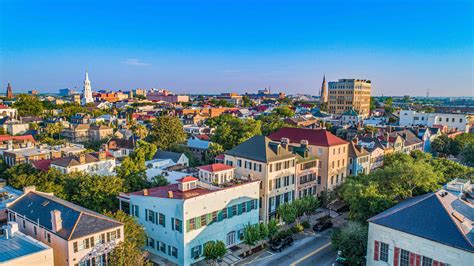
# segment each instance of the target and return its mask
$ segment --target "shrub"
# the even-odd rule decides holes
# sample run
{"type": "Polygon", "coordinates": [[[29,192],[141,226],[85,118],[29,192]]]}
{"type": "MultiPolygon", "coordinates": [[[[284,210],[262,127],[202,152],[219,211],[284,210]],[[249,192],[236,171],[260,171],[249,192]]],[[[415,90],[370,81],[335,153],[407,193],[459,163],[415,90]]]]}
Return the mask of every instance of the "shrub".
{"type": "Polygon", "coordinates": [[[305,221],[304,221],[300,224],[306,229],[310,228],[310,226],[309,222],[305,221]]]}
{"type": "Polygon", "coordinates": [[[299,233],[303,231],[304,229],[303,225],[299,224],[297,224],[291,228],[291,231],[294,233],[299,233]]]}

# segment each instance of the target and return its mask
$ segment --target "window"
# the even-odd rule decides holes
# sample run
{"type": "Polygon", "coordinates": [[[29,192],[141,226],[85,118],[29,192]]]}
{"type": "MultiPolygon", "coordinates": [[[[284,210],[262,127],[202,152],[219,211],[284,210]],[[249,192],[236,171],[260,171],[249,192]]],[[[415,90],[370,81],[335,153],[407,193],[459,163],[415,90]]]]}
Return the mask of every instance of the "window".
{"type": "Polygon", "coordinates": [[[250,208],[251,210],[255,209],[255,200],[251,200],[250,203],[250,208]]]}
{"type": "Polygon", "coordinates": [[[182,221],[179,219],[174,218],[174,230],[179,231],[177,232],[182,232],[182,221]]]}
{"type": "Polygon", "coordinates": [[[47,234],[47,242],[50,243],[51,243],[51,236],[48,232],[47,234]]]}
{"type": "Polygon", "coordinates": [[[194,247],[191,249],[191,254],[192,258],[197,259],[201,256],[202,247],[203,246],[199,245],[194,247]]]}
{"type": "Polygon", "coordinates": [[[146,210],[147,216],[147,221],[150,221],[151,223],[155,223],[155,212],[151,210],[146,209],[145,212],[146,210]]]}
{"type": "Polygon", "coordinates": [[[177,252],[177,248],[172,246],[168,246],[168,251],[170,256],[172,256],[176,258],[178,257],[177,252]]]}
{"type": "Polygon", "coordinates": [[[78,252],[78,246],[77,241],[73,243],[73,252],[76,253],[78,252]]]}
{"type": "Polygon", "coordinates": [[[275,180],[275,188],[278,189],[281,187],[281,178],[279,178],[275,180]]]}
{"type": "Polygon", "coordinates": [[[245,202],[241,204],[242,206],[242,213],[248,212],[247,211],[247,203],[245,202]]]}
{"type": "Polygon", "coordinates": [[[432,266],[433,264],[433,260],[434,259],[423,256],[422,261],[422,266],[432,266]]]}
{"type": "Polygon", "coordinates": [[[381,242],[380,245],[380,260],[386,262],[388,262],[388,258],[389,246],[388,244],[381,242]]]}
{"type": "Polygon", "coordinates": [[[401,249],[400,258],[400,266],[407,266],[411,265],[409,263],[410,252],[405,250],[401,249]]]}
{"type": "Polygon", "coordinates": [[[262,172],[262,166],[260,163],[258,166],[259,170],[257,171],[262,172]]]}
{"type": "Polygon", "coordinates": [[[139,217],[139,206],[135,205],[133,205],[134,207],[134,215],[135,217],[139,217]]]}
{"type": "Polygon", "coordinates": [[[232,216],[236,216],[237,214],[237,206],[235,205],[231,207],[232,211],[232,216]]]}
{"type": "Polygon", "coordinates": [[[162,242],[160,242],[160,245],[159,250],[164,253],[166,254],[166,244],[162,242]]]}
{"type": "Polygon", "coordinates": [[[164,228],[165,226],[165,222],[166,218],[165,220],[165,215],[161,213],[159,215],[159,224],[163,226],[164,228]]]}
{"type": "Polygon", "coordinates": [[[195,228],[195,219],[193,218],[188,220],[189,224],[189,231],[194,230],[195,228]]]}
{"type": "Polygon", "coordinates": [[[222,213],[223,219],[227,219],[228,217],[227,207],[226,209],[225,207],[222,211],[222,213]]]}
{"type": "Polygon", "coordinates": [[[22,222],[23,229],[27,228],[26,227],[26,223],[24,218],[22,222]]]}
{"type": "Polygon", "coordinates": [[[201,221],[201,226],[203,226],[207,225],[207,215],[203,214],[205,215],[201,215],[200,219],[201,221]]]}
{"type": "Polygon", "coordinates": [[[241,159],[238,159],[237,162],[237,166],[240,167],[242,166],[242,162],[241,159]]]}
{"type": "Polygon", "coordinates": [[[274,180],[269,180],[269,191],[271,191],[273,187],[273,182],[272,181],[274,180]]]}
{"type": "Polygon", "coordinates": [[[284,179],[284,186],[288,186],[290,182],[289,183],[290,179],[290,176],[285,176],[284,179]]]}
{"type": "Polygon", "coordinates": [[[34,229],[34,235],[37,236],[37,228],[35,225],[33,229],[34,229]]]}

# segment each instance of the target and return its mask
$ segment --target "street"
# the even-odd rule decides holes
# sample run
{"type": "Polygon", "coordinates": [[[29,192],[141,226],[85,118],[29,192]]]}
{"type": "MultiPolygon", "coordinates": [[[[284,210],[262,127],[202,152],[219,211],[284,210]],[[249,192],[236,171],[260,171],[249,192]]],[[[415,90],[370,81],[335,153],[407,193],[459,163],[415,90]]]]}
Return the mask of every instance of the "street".
{"type": "Polygon", "coordinates": [[[238,263],[237,265],[284,265],[319,265],[330,266],[335,261],[337,254],[332,248],[330,239],[332,230],[326,230],[325,232],[316,234],[308,232],[306,237],[295,242],[292,246],[285,249],[280,253],[269,250],[265,250],[265,251],[250,257],[238,263]]]}

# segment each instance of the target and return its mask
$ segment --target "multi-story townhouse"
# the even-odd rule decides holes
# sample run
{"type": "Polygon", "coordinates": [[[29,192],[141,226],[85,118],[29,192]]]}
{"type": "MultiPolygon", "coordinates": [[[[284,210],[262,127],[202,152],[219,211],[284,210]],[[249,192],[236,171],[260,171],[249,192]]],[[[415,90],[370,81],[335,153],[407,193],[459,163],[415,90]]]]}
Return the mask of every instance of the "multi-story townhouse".
{"type": "Polygon", "coordinates": [[[72,156],[55,159],[50,162],[50,167],[57,169],[63,173],[68,174],[74,172],[84,172],[92,174],[105,175],[113,175],[115,172],[116,163],[115,158],[108,153],[104,151],[98,151],[100,152],[84,153],[80,154],[77,156],[72,156]]]}
{"type": "Polygon", "coordinates": [[[70,126],[62,130],[61,136],[72,142],[82,142],[91,140],[96,141],[104,139],[113,136],[113,128],[103,125],[78,124],[70,124],[70,126]]]}
{"type": "Polygon", "coordinates": [[[307,141],[310,154],[311,154],[319,158],[318,169],[318,173],[321,178],[321,185],[323,190],[332,190],[337,186],[342,184],[347,176],[348,152],[348,142],[332,134],[324,129],[285,128],[283,128],[271,134],[268,137],[273,140],[280,140],[283,138],[288,138],[290,145],[298,144],[303,141],[307,141]]]}
{"type": "Polygon", "coordinates": [[[110,218],[53,196],[52,193],[46,193],[35,191],[34,187],[24,188],[24,194],[14,201],[7,204],[8,220],[18,223],[20,231],[53,248],[54,258],[54,265],[59,266],[66,265],[70,266],[95,265],[107,265],[108,255],[112,252],[115,245],[123,241],[124,237],[124,225],[121,223],[110,218]]]}
{"type": "Polygon", "coordinates": [[[412,130],[406,129],[402,129],[404,130],[395,131],[388,134],[387,139],[387,146],[393,148],[394,153],[400,152],[408,154],[414,150],[418,150],[423,151],[423,140],[418,137],[412,130]]]}
{"type": "Polygon", "coordinates": [[[364,148],[369,154],[369,172],[374,171],[374,170],[383,166],[385,156],[390,152],[387,151],[393,152],[393,148],[388,148],[382,144],[378,138],[374,137],[358,137],[353,141],[357,141],[357,144],[364,148]]]}
{"type": "Polygon", "coordinates": [[[0,228],[0,266],[20,266],[24,265],[45,266],[54,266],[53,252],[52,248],[38,241],[31,237],[24,234],[18,230],[18,224],[14,222],[8,222],[8,224],[0,228]]]}
{"type": "Polygon", "coordinates": [[[5,161],[9,166],[13,166],[19,164],[26,163],[30,163],[41,160],[50,159],[60,158],[62,154],[60,150],[52,149],[51,147],[47,148],[43,148],[39,146],[35,147],[31,147],[20,149],[5,151],[3,152],[3,156],[5,161]]]}
{"type": "Polygon", "coordinates": [[[425,126],[432,127],[435,125],[440,125],[447,126],[449,130],[465,132],[468,133],[474,122],[474,115],[470,114],[448,113],[429,113],[419,112],[412,110],[400,110],[399,126],[425,126]]]}
{"type": "Polygon", "coordinates": [[[235,166],[235,174],[237,178],[255,180],[261,180],[260,193],[260,219],[266,221],[270,218],[276,216],[276,211],[279,205],[284,203],[293,201],[295,199],[296,185],[295,174],[296,176],[296,155],[292,154],[288,149],[288,143],[272,142],[269,138],[259,135],[251,138],[230,150],[224,153],[225,157],[224,160],[226,165],[235,166]]]}
{"type": "Polygon", "coordinates": [[[163,264],[191,265],[204,259],[203,254],[205,244],[210,241],[223,241],[228,248],[242,242],[244,227],[249,224],[255,224],[259,222],[258,202],[259,194],[259,181],[217,178],[213,176],[211,183],[201,181],[193,176],[187,176],[178,180],[176,184],[153,188],[126,194],[122,192],[119,196],[121,209],[129,209],[131,215],[135,217],[145,228],[147,239],[146,249],[155,256],[148,256],[154,263],[163,264]]]}
{"type": "Polygon", "coordinates": [[[363,146],[358,144],[358,139],[356,138],[350,142],[349,147],[349,152],[348,175],[355,176],[361,174],[368,174],[370,171],[370,154],[363,146]]]}
{"type": "Polygon", "coordinates": [[[322,192],[321,179],[318,175],[318,158],[309,153],[308,145],[307,141],[303,141],[299,147],[295,146],[290,147],[293,153],[297,155],[296,162],[296,194],[298,198],[310,195],[318,195],[322,192]]]}
{"type": "Polygon", "coordinates": [[[443,189],[434,193],[430,193],[409,199],[369,219],[369,226],[367,256],[367,265],[386,265],[401,266],[418,265],[437,266],[460,265],[472,265],[474,261],[474,244],[473,221],[474,213],[473,200],[459,195],[459,190],[453,191],[443,189]]]}

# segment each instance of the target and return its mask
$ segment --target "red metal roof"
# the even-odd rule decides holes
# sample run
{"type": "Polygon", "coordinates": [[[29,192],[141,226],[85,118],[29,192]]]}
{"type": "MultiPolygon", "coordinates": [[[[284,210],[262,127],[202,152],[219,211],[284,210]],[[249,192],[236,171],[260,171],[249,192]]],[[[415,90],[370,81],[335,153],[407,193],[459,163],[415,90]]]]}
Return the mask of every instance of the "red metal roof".
{"type": "Polygon", "coordinates": [[[338,145],[347,144],[350,143],[334,135],[328,131],[324,129],[316,129],[294,128],[283,128],[269,135],[268,138],[274,141],[279,141],[283,138],[288,138],[291,143],[300,143],[301,140],[308,140],[309,145],[324,146],[328,147],[338,145]]]}
{"type": "Polygon", "coordinates": [[[185,177],[175,180],[180,183],[185,183],[193,181],[197,181],[198,179],[194,177],[190,176],[185,176],[185,177]]]}
{"type": "Polygon", "coordinates": [[[45,160],[40,160],[32,162],[33,167],[37,169],[45,172],[49,170],[50,165],[53,160],[51,159],[43,159],[45,160]]]}
{"type": "Polygon", "coordinates": [[[1,141],[18,140],[28,140],[34,143],[35,141],[32,135],[13,136],[7,135],[0,135],[0,143],[1,141]]]}
{"type": "Polygon", "coordinates": [[[225,170],[233,169],[235,167],[227,165],[220,163],[214,163],[216,164],[212,164],[198,167],[196,168],[201,169],[205,171],[212,172],[217,172],[225,170]]]}

